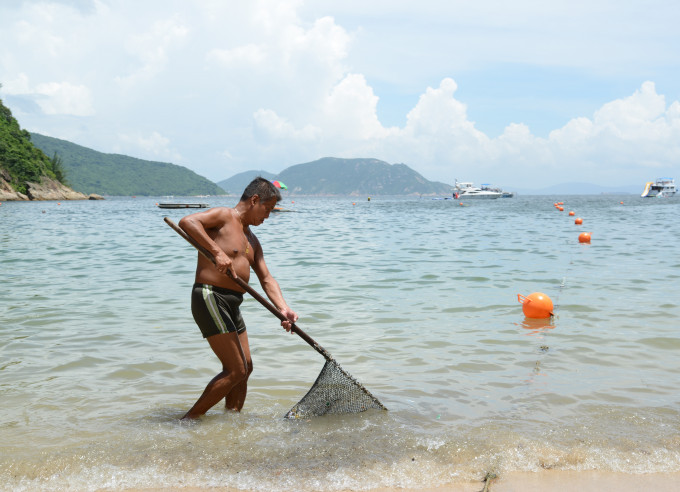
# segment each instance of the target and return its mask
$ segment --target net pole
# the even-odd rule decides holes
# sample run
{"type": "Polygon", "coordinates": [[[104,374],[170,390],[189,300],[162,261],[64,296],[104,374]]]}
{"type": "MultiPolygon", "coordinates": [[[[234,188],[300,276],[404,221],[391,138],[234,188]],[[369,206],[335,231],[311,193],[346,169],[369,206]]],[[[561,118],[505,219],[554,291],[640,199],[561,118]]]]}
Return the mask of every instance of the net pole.
{"type": "MultiPolygon", "coordinates": [[[[246,282],[233,274],[229,269],[226,274],[249,294],[257,300],[267,309],[278,318],[282,321],[290,321],[272,304],[254,289],[246,282]]],[[[211,253],[190,236],[169,218],[164,216],[164,221],[183,238],[198,250],[198,252],[209,260],[214,263],[214,259],[211,253]]],[[[294,323],[292,323],[291,330],[299,336],[319,353],[327,360],[334,360],[330,354],[311,337],[294,323]]]]}

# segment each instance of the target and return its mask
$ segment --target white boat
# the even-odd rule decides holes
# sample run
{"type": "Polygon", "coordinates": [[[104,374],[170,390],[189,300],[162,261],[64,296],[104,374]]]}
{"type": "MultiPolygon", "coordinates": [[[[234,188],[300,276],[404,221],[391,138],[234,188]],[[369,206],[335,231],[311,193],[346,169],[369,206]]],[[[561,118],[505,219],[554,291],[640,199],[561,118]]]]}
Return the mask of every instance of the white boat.
{"type": "Polygon", "coordinates": [[[497,192],[501,194],[501,198],[510,198],[514,197],[514,192],[509,192],[505,191],[498,187],[493,187],[492,188],[490,184],[482,184],[481,186],[481,190],[486,190],[494,192],[497,192]]]}
{"type": "Polygon", "coordinates": [[[500,198],[503,194],[502,192],[488,187],[488,185],[482,185],[485,187],[476,187],[470,182],[458,182],[456,179],[453,193],[454,199],[495,199],[500,198]]]}
{"type": "Polygon", "coordinates": [[[673,178],[659,178],[654,182],[647,182],[641,197],[656,197],[661,198],[674,196],[676,193],[676,187],[673,178]]]}

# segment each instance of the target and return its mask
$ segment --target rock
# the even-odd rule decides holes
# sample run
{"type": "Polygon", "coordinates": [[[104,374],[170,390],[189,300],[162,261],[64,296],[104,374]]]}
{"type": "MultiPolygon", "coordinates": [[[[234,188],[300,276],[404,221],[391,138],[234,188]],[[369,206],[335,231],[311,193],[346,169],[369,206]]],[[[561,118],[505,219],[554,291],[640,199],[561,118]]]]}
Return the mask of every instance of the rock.
{"type": "Polygon", "coordinates": [[[21,193],[15,191],[8,183],[9,175],[5,179],[5,174],[3,169],[0,169],[0,201],[28,200],[27,196],[21,193]]]}
{"type": "Polygon", "coordinates": [[[102,196],[97,194],[90,194],[88,197],[89,200],[102,200],[106,199],[102,196]]]}
{"type": "Polygon", "coordinates": [[[28,199],[33,200],[83,200],[89,198],[82,193],[74,191],[57,181],[49,178],[43,178],[40,183],[26,182],[28,199]]]}

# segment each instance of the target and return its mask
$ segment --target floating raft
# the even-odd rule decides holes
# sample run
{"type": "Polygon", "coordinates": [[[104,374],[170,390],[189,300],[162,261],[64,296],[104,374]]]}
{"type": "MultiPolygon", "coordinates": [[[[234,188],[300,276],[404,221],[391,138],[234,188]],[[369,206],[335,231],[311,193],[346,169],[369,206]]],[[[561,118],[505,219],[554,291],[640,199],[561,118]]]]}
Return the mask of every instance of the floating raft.
{"type": "Polygon", "coordinates": [[[192,208],[208,208],[209,205],[204,203],[157,203],[158,208],[169,209],[192,208]]]}

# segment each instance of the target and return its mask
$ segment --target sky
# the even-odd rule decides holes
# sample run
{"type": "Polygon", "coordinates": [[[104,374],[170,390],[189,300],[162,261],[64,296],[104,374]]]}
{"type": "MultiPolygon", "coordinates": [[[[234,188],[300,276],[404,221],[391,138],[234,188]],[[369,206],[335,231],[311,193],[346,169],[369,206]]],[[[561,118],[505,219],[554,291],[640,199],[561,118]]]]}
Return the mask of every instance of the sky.
{"type": "Polygon", "coordinates": [[[431,181],[489,183],[506,188],[537,189],[563,183],[582,182],[611,186],[641,185],[658,177],[680,177],[680,3],[676,0],[417,0],[191,0],[2,0],[0,6],[0,97],[25,130],[63,139],[100,151],[181,165],[216,182],[250,169],[277,173],[290,166],[326,157],[375,158],[391,163],[404,163],[431,181]]]}

